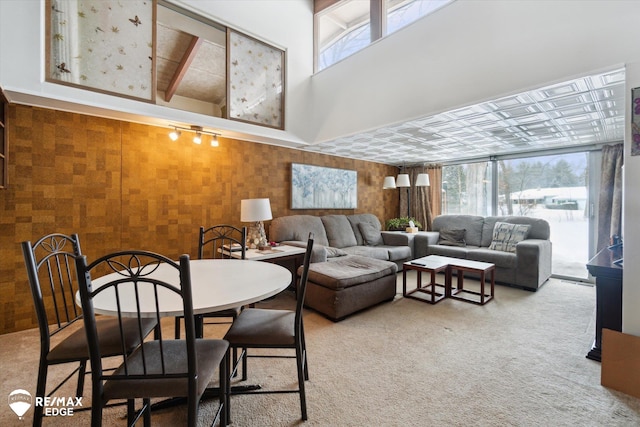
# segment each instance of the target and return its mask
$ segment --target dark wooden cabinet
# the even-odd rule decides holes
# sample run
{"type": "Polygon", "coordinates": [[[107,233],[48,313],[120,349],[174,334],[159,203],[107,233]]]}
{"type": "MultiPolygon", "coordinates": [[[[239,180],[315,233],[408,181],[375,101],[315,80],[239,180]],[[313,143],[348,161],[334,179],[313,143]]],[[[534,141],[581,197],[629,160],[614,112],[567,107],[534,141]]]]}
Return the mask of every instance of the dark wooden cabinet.
{"type": "Polygon", "coordinates": [[[602,329],[605,328],[617,331],[622,331],[622,277],[623,267],[613,262],[622,258],[623,254],[622,246],[615,249],[604,248],[587,263],[587,268],[590,274],[596,278],[596,327],[595,340],[593,346],[586,357],[593,360],[601,361],[601,353],[602,329]]]}

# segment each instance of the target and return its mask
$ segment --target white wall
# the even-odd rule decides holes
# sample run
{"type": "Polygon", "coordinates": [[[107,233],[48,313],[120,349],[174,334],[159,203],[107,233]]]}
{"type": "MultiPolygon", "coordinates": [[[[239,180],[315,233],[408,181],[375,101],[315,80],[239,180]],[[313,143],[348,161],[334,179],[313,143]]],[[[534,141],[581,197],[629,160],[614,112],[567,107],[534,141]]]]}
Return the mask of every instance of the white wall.
{"type": "Polygon", "coordinates": [[[640,59],[640,50],[637,45],[637,23],[640,16],[640,2],[610,0],[606,1],[470,0],[456,0],[451,4],[312,77],[314,120],[306,138],[311,141],[324,141],[416,117],[437,113],[560,81],[618,67],[629,61],[640,59]]]}
{"type": "Polygon", "coordinates": [[[287,58],[285,131],[278,130],[207,116],[64,86],[44,81],[45,23],[44,0],[0,0],[0,85],[11,101],[32,105],[40,105],[62,110],[82,112],[95,115],[158,125],[183,124],[195,124],[222,131],[223,136],[233,137],[288,146],[298,146],[306,144],[300,135],[304,132],[306,120],[309,115],[308,104],[309,77],[312,73],[313,17],[312,0],[279,1],[177,0],[173,2],[263,40],[286,50],[287,58]]]}

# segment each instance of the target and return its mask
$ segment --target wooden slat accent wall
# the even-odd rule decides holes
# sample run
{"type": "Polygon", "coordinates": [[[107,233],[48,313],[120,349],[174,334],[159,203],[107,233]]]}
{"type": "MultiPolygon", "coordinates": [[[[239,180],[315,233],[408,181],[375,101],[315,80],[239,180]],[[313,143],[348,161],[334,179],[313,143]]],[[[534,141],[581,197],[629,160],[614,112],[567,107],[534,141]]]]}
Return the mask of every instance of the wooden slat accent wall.
{"type": "Polygon", "coordinates": [[[184,136],[174,143],[167,137],[169,129],[52,110],[10,104],[8,109],[7,132],[11,142],[9,157],[9,188],[0,192],[0,334],[36,327],[36,320],[19,243],[24,240],[34,240],[50,232],[79,233],[83,250],[90,260],[107,252],[123,249],[148,249],[176,258],[184,252],[196,257],[198,226],[219,223],[240,224],[240,199],[270,197],[274,217],[296,214],[332,214],[373,213],[383,222],[398,213],[398,192],[381,190],[384,176],[396,174],[396,167],[232,139],[220,138],[220,147],[214,148],[205,143],[197,145],[184,136]],[[347,169],[358,170],[358,208],[354,210],[290,210],[290,178],[292,162],[347,169]]]}

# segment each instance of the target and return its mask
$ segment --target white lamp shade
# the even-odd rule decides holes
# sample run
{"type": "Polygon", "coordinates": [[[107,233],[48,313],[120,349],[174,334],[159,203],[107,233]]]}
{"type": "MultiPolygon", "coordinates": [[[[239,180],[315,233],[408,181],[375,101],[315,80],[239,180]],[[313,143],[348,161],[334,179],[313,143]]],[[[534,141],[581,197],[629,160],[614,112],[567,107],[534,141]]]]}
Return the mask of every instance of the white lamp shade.
{"type": "Polygon", "coordinates": [[[425,173],[420,173],[422,174],[418,174],[416,181],[416,186],[430,186],[430,182],[429,175],[425,173]]]}
{"type": "Polygon", "coordinates": [[[270,206],[270,202],[268,198],[263,198],[259,199],[245,199],[241,200],[241,222],[254,222],[268,220],[272,220],[272,214],[270,206]]]}
{"type": "Polygon", "coordinates": [[[392,176],[388,176],[384,178],[383,187],[383,189],[395,189],[396,187],[395,178],[392,176]]]}
{"type": "Polygon", "coordinates": [[[410,187],[410,179],[408,174],[399,174],[397,177],[397,181],[396,186],[399,187],[410,187]]]}

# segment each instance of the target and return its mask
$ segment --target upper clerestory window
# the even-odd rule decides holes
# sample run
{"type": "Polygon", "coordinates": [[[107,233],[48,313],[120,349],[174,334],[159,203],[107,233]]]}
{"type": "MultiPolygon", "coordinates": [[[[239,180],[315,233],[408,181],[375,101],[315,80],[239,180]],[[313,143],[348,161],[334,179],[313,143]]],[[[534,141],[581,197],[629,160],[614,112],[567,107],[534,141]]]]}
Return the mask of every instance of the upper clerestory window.
{"type": "Polygon", "coordinates": [[[316,0],[315,7],[315,68],[316,72],[328,67],[362,49],[376,40],[386,36],[453,1],[454,0],[316,0]]]}

